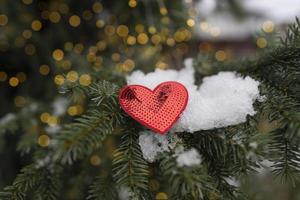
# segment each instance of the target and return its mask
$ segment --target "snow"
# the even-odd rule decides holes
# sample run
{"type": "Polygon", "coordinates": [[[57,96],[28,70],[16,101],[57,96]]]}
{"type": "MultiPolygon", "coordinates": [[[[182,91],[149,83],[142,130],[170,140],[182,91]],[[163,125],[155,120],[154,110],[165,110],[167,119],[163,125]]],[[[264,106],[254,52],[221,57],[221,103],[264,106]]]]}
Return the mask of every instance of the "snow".
{"type": "Polygon", "coordinates": [[[55,126],[47,126],[45,127],[45,131],[49,134],[53,134],[53,135],[58,133],[61,129],[62,127],[58,125],[53,125],[55,126]]]}
{"type": "Polygon", "coordinates": [[[66,112],[68,101],[68,99],[63,97],[59,97],[55,99],[53,103],[53,115],[57,116],[61,116],[62,115],[66,112]]]}
{"type": "Polygon", "coordinates": [[[131,195],[132,195],[132,192],[129,190],[131,189],[125,186],[121,186],[118,191],[118,195],[120,200],[129,200],[131,195]]]}
{"type": "Polygon", "coordinates": [[[160,135],[150,131],[141,131],[140,134],[139,139],[139,143],[144,159],[148,161],[149,162],[154,162],[159,154],[159,153],[166,152],[175,147],[176,142],[177,144],[178,139],[176,135],[172,134],[160,135]]]}
{"type": "Polygon", "coordinates": [[[226,177],[224,178],[227,183],[232,186],[236,187],[240,187],[241,184],[239,180],[235,177],[226,177]]]}
{"type": "Polygon", "coordinates": [[[6,124],[11,122],[12,121],[16,119],[16,115],[11,113],[6,114],[5,116],[0,119],[0,125],[6,125],[6,124]]]}
{"type": "Polygon", "coordinates": [[[47,156],[42,159],[40,159],[36,161],[36,166],[37,168],[41,168],[47,166],[51,163],[51,156],[47,155],[49,156],[47,156]]]}
{"type": "Polygon", "coordinates": [[[153,72],[146,74],[140,71],[134,71],[127,79],[127,84],[139,84],[153,89],[160,83],[166,81],[176,81],[182,83],[187,89],[189,93],[189,100],[186,108],[171,131],[182,132],[193,132],[201,130],[205,130],[223,127],[239,124],[245,122],[247,115],[253,116],[256,113],[253,107],[253,103],[260,98],[258,86],[259,86],[259,82],[248,76],[246,77],[242,77],[235,72],[221,72],[215,75],[204,78],[202,83],[199,88],[196,84],[195,86],[194,70],[191,59],[187,59],[185,62],[186,67],[179,71],[173,70],[165,70],[157,69],[153,72]]]}
{"type": "Polygon", "coordinates": [[[177,165],[180,167],[188,166],[189,167],[193,166],[198,165],[201,163],[201,157],[196,149],[192,148],[192,149],[183,152],[179,154],[176,160],[177,161],[177,165]]]}

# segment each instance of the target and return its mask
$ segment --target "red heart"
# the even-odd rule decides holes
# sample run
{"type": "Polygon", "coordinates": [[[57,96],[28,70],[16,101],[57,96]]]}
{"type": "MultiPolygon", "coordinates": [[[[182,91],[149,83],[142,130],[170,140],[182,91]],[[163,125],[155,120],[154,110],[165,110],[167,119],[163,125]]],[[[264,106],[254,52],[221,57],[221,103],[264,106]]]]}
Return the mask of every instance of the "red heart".
{"type": "Polygon", "coordinates": [[[124,111],[137,121],[155,132],[162,134],[166,133],[172,126],[177,120],[185,108],[187,104],[188,100],[188,92],[186,88],[181,84],[177,82],[173,81],[165,82],[158,85],[153,91],[146,87],[141,85],[128,85],[121,89],[119,96],[119,102],[124,111]]]}

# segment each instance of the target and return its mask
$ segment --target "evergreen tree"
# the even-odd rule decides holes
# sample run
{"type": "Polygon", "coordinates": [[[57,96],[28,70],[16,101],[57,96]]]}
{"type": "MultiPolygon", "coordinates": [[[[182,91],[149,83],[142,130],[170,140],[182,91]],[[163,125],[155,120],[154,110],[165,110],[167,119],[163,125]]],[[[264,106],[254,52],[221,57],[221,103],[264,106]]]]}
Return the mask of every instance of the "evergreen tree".
{"type": "Polygon", "coordinates": [[[259,53],[255,59],[239,59],[222,62],[213,59],[211,55],[203,56],[202,52],[192,63],[196,71],[196,83],[201,83],[204,77],[223,71],[236,71],[245,76],[250,76],[260,81],[260,91],[265,100],[255,103],[256,115],[248,117],[245,123],[222,128],[198,131],[192,134],[187,132],[175,133],[180,140],[178,145],[186,149],[195,149],[201,154],[202,160],[201,164],[190,167],[179,166],[174,155],[174,150],[163,152],[155,162],[149,163],[144,157],[139,141],[140,132],[146,130],[122,110],[118,102],[119,89],[126,84],[126,74],[137,68],[150,72],[153,65],[163,69],[169,60],[176,57],[176,67],[180,66],[191,40],[191,32],[187,23],[188,16],[181,1],[173,1],[169,4],[162,1],[82,1],[79,6],[70,1],[45,1],[33,2],[29,0],[21,1],[2,1],[1,6],[7,13],[0,18],[4,26],[0,28],[4,39],[0,40],[3,70],[13,74],[18,71],[17,67],[7,70],[11,66],[25,65],[23,74],[16,75],[17,84],[13,78],[9,80],[11,85],[22,84],[14,90],[4,90],[2,109],[4,114],[12,108],[12,96],[17,95],[14,101],[19,108],[12,114],[8,114],[0,121],[0,151],[3,155],[0,171],[10,170],[11,162],[2,162],[7,159],[6,155],[19,156],[10,153],[16,149],[5,150],[1,148],[16,147],[18,153],[23,156],[26,164],[11,184],[0,180],[0,184],[6,184],[0,195],[0,200],[45,199],[72,199],[107,200],[120,199],[120,192],[132,199],[226,199],[250,199],[249,195],[228,181],[242,178],[259,172],[265,161],[270,161],[273,177],[299,188],[300,160],[300,125],[299,121],[300,97],[299,69],[300,53],[300,20],[289,26],[286,36],[280,41],[259,53]],[[21,84],[24,73],[28,74],[28,80],[21,84]],[[67,115],[63,110],[67,107],[67,115]]]}

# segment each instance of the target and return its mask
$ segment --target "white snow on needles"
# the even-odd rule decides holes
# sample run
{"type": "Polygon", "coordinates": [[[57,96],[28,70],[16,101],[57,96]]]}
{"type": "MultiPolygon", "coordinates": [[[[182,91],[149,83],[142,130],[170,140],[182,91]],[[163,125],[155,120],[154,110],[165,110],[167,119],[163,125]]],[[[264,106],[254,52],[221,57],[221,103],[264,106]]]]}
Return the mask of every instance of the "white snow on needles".
{"type": "Polygon", "coordinates": [[[187,106],[177,122],[174,126],[171,131],[184,132],[182,131],[192,132],[235,125],[246,121],[246,115],[253,115],[256,113],[253,107],[253,103],[260,97],[258,88],[259,82],[249,77],[242,77],[238,74],[234,72],[220,72],[216,75],[205,77],[202,83],[199,87],[195,85],[194,70],[191,59],[187,59],[185,62],[185,68],[179,71],[173,70],[163,70],[157,69],[153,72],[145,74],[141,71],[134,71],[127,79],[127,84],[136,84],[143,85],[153,90],[159,83],[166,81],[176,81],[182,83],[187,89],[189,93],[189,98],[187,106]]]}
{"type": "Polygon", "coordinates": [[[174,134],[171,133],[163,135],[155,134],[154,132],[150,131],[141,131],[140,133],[139,140],[139,144],[141,148],[141,150],[143,154],[144,159],[148,161],[149,162],[154,162],[157,158],[160,153],[167,152],[174,148],[179,141],[178,137],[174,134]]]}
{"type": "Polygon", "coordinates": [[[201,157],[198,152],[195,148],[192,148],[192,149],[182,152],[179,154],[176,160],[179,167],[190,166],[195,166],[200,165],[201,161],[201,157]]]}

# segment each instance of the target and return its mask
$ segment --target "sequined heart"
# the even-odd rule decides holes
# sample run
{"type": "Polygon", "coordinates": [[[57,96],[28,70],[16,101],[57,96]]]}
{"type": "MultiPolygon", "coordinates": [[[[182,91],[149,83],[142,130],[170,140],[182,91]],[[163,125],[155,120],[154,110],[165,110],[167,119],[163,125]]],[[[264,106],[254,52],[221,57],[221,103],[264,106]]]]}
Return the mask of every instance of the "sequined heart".
{"type": "Polygon", "coordinates": [[[177,82],[173,81],[167,81],[169,82],[164,82],[158,85],[153,91],[146,87],[141,85],[128,85],[121,89],[119,96],[119,102],[124,111],[128,114],[134,119],[143,125],[157,133],[163,134],[167,132],[174,124],[178,119],[186,107],[188,100],[188,92],[186,88],[181,84],[177,82]]]}

